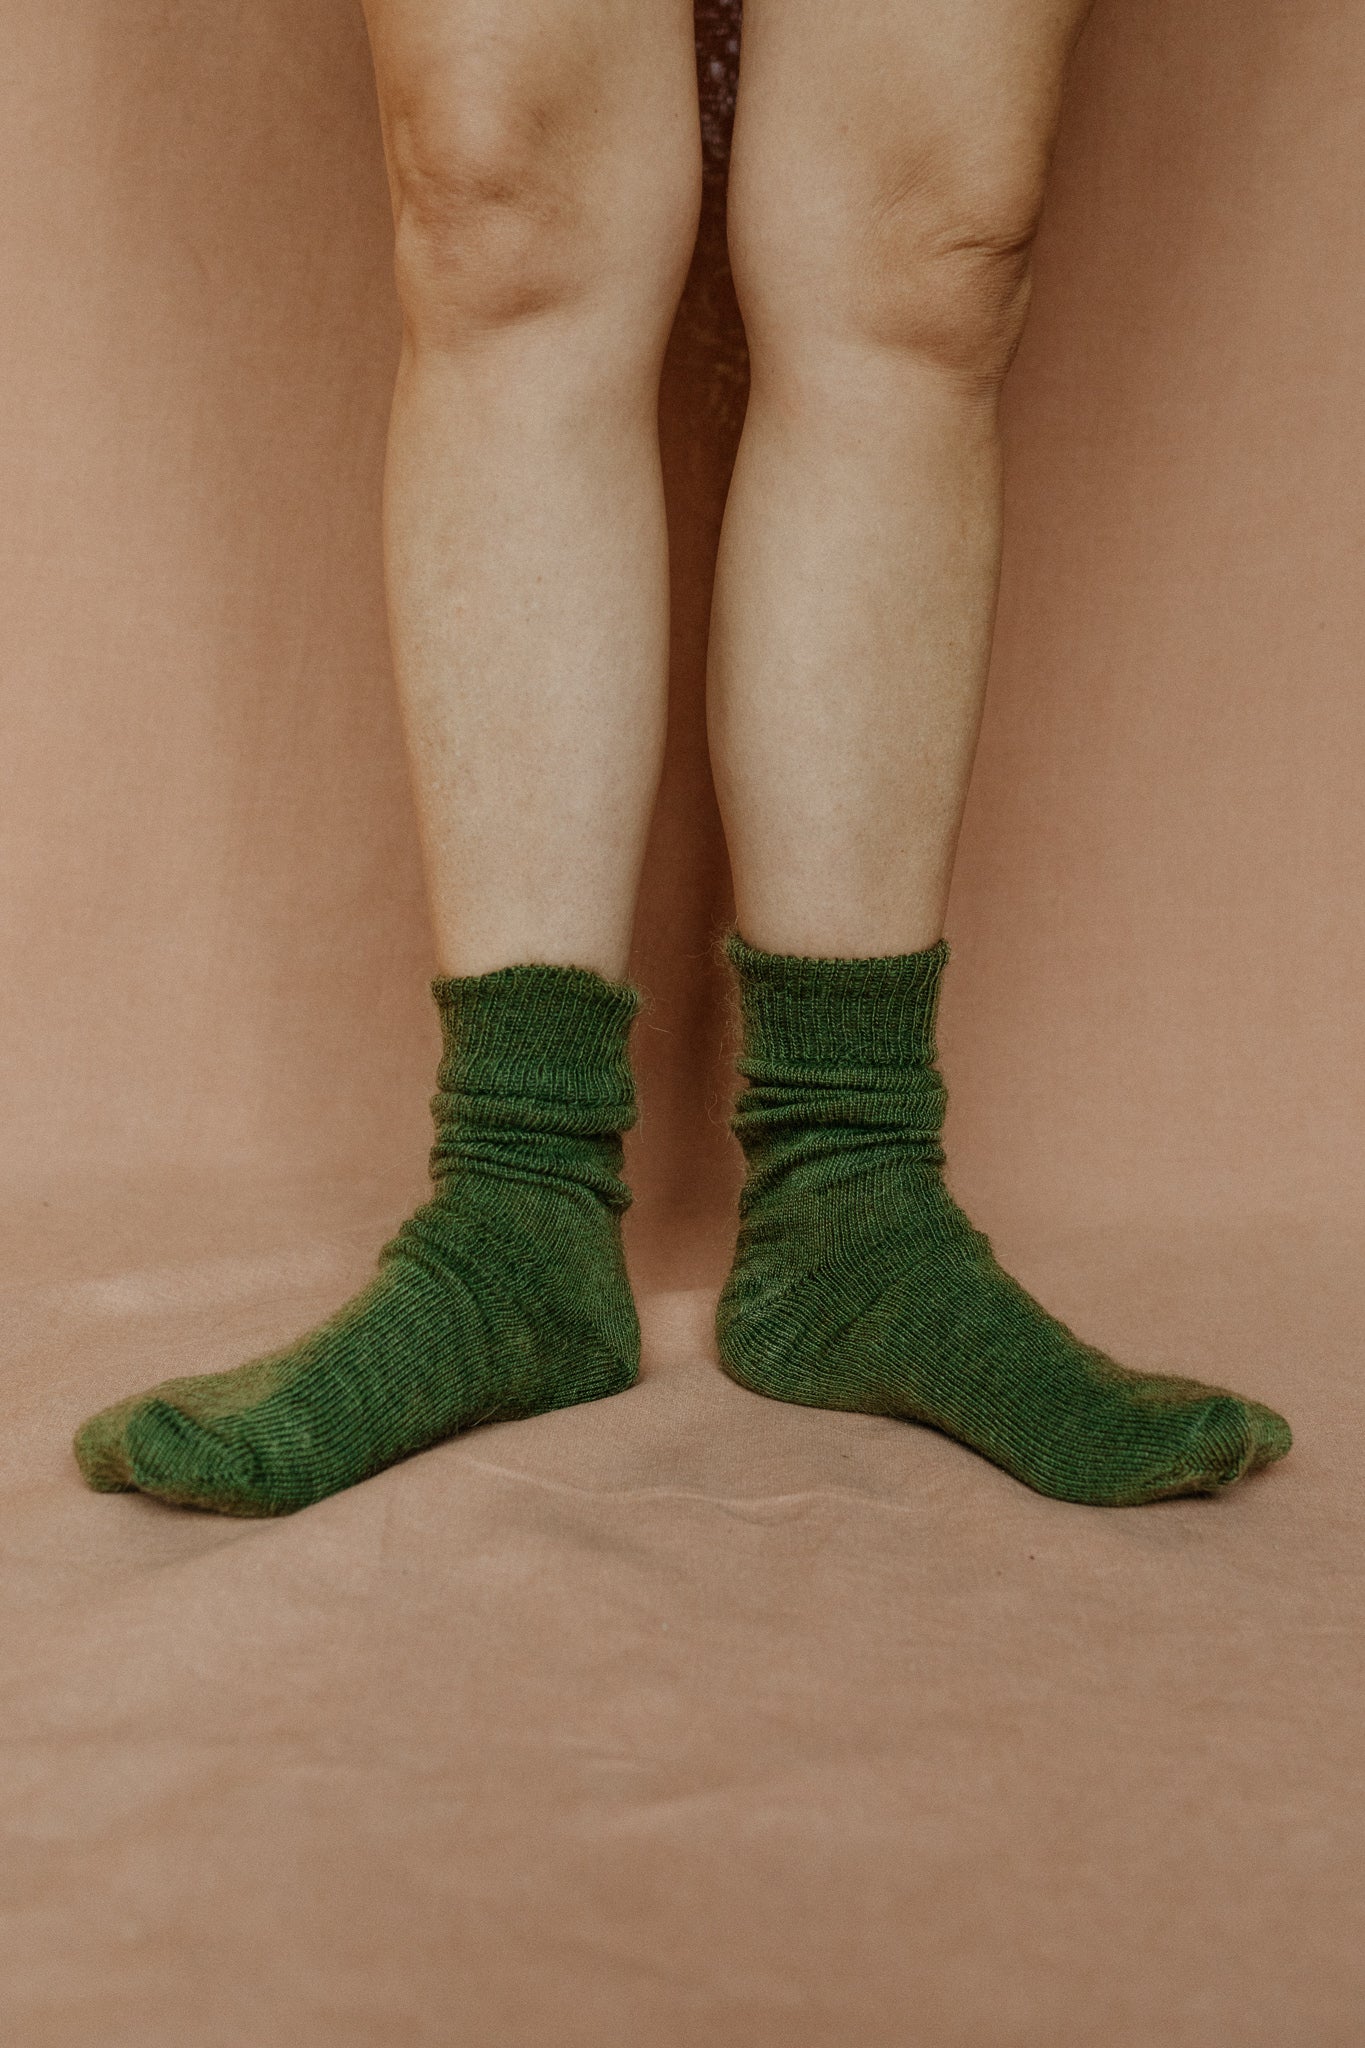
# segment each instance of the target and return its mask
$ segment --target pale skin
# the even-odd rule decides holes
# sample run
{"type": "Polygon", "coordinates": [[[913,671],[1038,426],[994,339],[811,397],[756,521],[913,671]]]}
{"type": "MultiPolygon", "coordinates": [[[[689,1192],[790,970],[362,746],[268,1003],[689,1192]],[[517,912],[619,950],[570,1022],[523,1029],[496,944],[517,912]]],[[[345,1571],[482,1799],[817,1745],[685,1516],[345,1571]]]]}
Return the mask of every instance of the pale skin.
{"type": "MultiPolygon", "coordinates": [[[[745,1087],[732,1122],[747,1161],[735,1258],[717,1307],[719,1361],[739,1384],[779,1399],[932,1423],[1052,1497],[1112,1506],[1224,1488],[1290,1448],[1285,1419],[1220,1387],[1133,1372],[1083,1343],[999,1267],[937,1173],[942,1092],[929,1045],[946,899],[982,704],[1000,554],[999,392],[1026,312],[1030,252],[1079,0],[747,0],[728,213],[733,272],[752,357],[751,395],[723,523],[710,636],[709,731],[743,940],[730,946],[745,999],[745,1087]]],[[[88,1418],[75,1445],[89,1483],[242,1513],[289,1513],[471,1425],[624,1392],[638,1371],[638,1328],[620,1234],[619,1138],[632,1108],[623,1048],[633,997],[569,966],[621,981],[663,749],[670,616],[657,412],[663,355],[699,221],[699,125],[689,0],[367,0],[391,184],[404,334],[386,478],[385,541],[393,639],[444,973],[468,979],[438,993],[445,1031],[431,1200],[400,1228],[369,1287],[297,1344],[231,1372],[172,1382],[88,1418]]]]}
{"type": "MultiPolygon", "coordinates": [[[[981,711],[1001,548],[998,398],[1028,302],[1028,264],[1067,61],[1090,0],[747,0],[727,218],[732,261],[753,364],[750,402],[725,516],[713,612],[708,697],[712,756],[744,937],[767,950],[844,956],[910,952],[939,938],[981,711]]],[[[404,334],[385,477],[385,551],[393,650],[417,793],[441,970],[460,975],[536,959],[622,976],[663,747],[669,598],[656,413],[662,355],[695,237],[701,163],[689,0],[366,0],[392,199],[404,334]]]]}

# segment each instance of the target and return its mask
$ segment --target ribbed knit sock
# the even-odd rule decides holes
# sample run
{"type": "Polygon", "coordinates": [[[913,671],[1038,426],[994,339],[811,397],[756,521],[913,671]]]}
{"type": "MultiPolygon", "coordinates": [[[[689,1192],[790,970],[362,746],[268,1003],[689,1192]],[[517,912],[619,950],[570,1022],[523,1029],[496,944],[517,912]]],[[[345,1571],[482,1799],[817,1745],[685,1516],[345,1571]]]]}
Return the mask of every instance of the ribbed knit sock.
{"type": "Polygon", "coordinates": [[[87,1420],[74,1443],[87,1482],[101,1490],[140,1490],[169,1501],[245,1516],[284,1514],[315,1502],[475,1423],[530,1415],[611,1394],[632,1384],[638,1368],[639,1331],[621,1252],[620,1218],[631,1197],[621,1179],[621,1132],[634,1121],[634,1092],[625,1044],[638,996],[588,970],[531,964],[432,983],[444,1033],[430,1162],[434,1193],[383,1249],[374,1281],[324,1325],[284,1349],[230,1371],[169,1381],[87,1420]]]}
{"type": "Polygon", "coordinates": [[[907,1418],[942,1429],[1040,1492],[1070,1501],[1119,1506],[1185,1494],[1213,1494],[1289,1450],[1290,1428],[1274,1411],[1214,1386],[1127,1369],[1076,1337],[1006,1273],[945,1188],[940,1137],[946,1097],[935,1062],[934,1018],[947,944],[904,956],[841,960],[767,954],[732,935],[726,949],[739,977],[745,1080],[733,1124],[748,1161],[735,1261],[718,1308],[721,1362],[733,1378],[755,1391],[793,1402],[907,1418]]]}

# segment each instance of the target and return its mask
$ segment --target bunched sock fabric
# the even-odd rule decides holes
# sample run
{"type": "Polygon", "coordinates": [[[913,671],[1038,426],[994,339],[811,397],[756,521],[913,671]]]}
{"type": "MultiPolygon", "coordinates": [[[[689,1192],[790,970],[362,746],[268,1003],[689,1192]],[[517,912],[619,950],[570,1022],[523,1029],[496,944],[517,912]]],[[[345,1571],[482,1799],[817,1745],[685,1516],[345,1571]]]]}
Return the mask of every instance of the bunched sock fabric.
{"type": "Polygon", "coordinates": [[[726,950],[738,977],[743,1038],[739,1068],[746,1081],[732,1123],[748,1161],[735,1260],[719,1304],[717,1324],[721,1363],[742,1386],[786,1401],[903,1418],[936,1426],[1043,1494],[1074,1502],[1121,1507],[1185,1494],[1214,1494],[1290,1449],[1290,1427],[1270,1409],[1214,1386],[1130,1370],[1079,1339],[1007,1274],[945,1188],[941,1130],[947,1095],[936,1066],[935,1015],[947,943],[908,955],[865,959],[822,959],[764,953],[731,933],[726,950]]]}
{"type": "Polygon", "coordinates": [[[433,1107],[432,1196],[381,1251],[376,1278],[331,1319],[296,1343],[234,1370],[169,1381],[87,1420],[74,1442],[86,1481],[99,1490],[139,1490],[165,1500],[242,1516],[280,1515],[305,1507],[476,1423],[524,1416],[605,1396],[630,1386],[638,1372],[639,1330],[622,1258],[620,1221],[631,1197],[621,1178],[621,1134],[636,1116],[626,1039],[639,997],[585,969],[530,964],[432,983],[445,1038],[433,1107]]]}

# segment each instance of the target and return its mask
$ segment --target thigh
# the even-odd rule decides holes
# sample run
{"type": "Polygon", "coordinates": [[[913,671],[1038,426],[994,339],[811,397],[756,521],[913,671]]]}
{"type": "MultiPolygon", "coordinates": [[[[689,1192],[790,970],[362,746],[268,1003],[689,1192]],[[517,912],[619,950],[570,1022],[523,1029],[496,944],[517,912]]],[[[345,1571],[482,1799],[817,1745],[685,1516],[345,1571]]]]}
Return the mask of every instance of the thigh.
{"type": "Polygon", "coordinates": [[[514,177],[518,159],[546,161],[572,183],[618,177],[621,161],[633,158],[643,169],[670,151],[695,152],[698,125],[691,0],[363,0],[374,60],[384,137],[392,174],[401,186],[419,182],[430,158],[451,161],[477,180],[485,158],[488,184],[514,177]]]}
{"type": "Polygon", "coordinates": [[[736,143],[740,151],[781,131],[789,138],[786,156],[791,164],[804,143],[827,165],[850,164],[881,155],[899,158],[912,175],[917,153],[949,140],[979,151],[984,162],[999,154],[1047,149],[1055,129],[1066,64],[1094,0],[839,0],[745,0],[736,143]]]}

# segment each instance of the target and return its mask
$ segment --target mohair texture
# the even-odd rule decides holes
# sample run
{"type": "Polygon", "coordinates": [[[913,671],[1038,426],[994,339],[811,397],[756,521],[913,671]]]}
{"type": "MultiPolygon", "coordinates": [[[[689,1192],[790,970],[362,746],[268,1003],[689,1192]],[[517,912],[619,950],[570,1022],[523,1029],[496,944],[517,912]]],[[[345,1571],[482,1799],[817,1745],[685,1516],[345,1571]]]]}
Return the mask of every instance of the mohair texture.
{"type": "Polygon", "coordinates": [[[862,959],[824,959],[765,953],[731,932],[725,949],[738,977],[744,1082],[732,1124],[748,1161],[736,1255],[717,1310],[718,1341],[725,1370],[746,1388],[787,1401],[899,1417],[938,1427],[1045,1495],[1076,1502],[1122,1507],[1183,1494],[1214,1494],[1290,1449],[1289,1425],[1274,1411],[1215,1386],[1130,1370],[1075,1336],[1009,1276],[946,1189],[941,1137],[947,1094],[936,1064],[935,1023],[948,943],[907,955],[862,959]]]}
{"type": "Polygon", "coordinates": [[[639,1329],[622,1257],[620,1219],[631,1198],[621,1178],[621,1136],[637,1113],[626,1039],[640,1000],[635,991],[584,969],[530,964],[432,983],[445,1040],[433,1107],[432,1194],[383,1249],[374,1281],[327,1322],[292,1345],[228,1372],[172,1380],[95,1415],[77,1433],[74,1450],[88,1483],[100,1490],[139,1490],[169,1501],[245,1516],[279,1515],[302,1508],[477,1423],[519,1417],[608,1395],[631,1385],[638,1371],[639,1329]]]}

